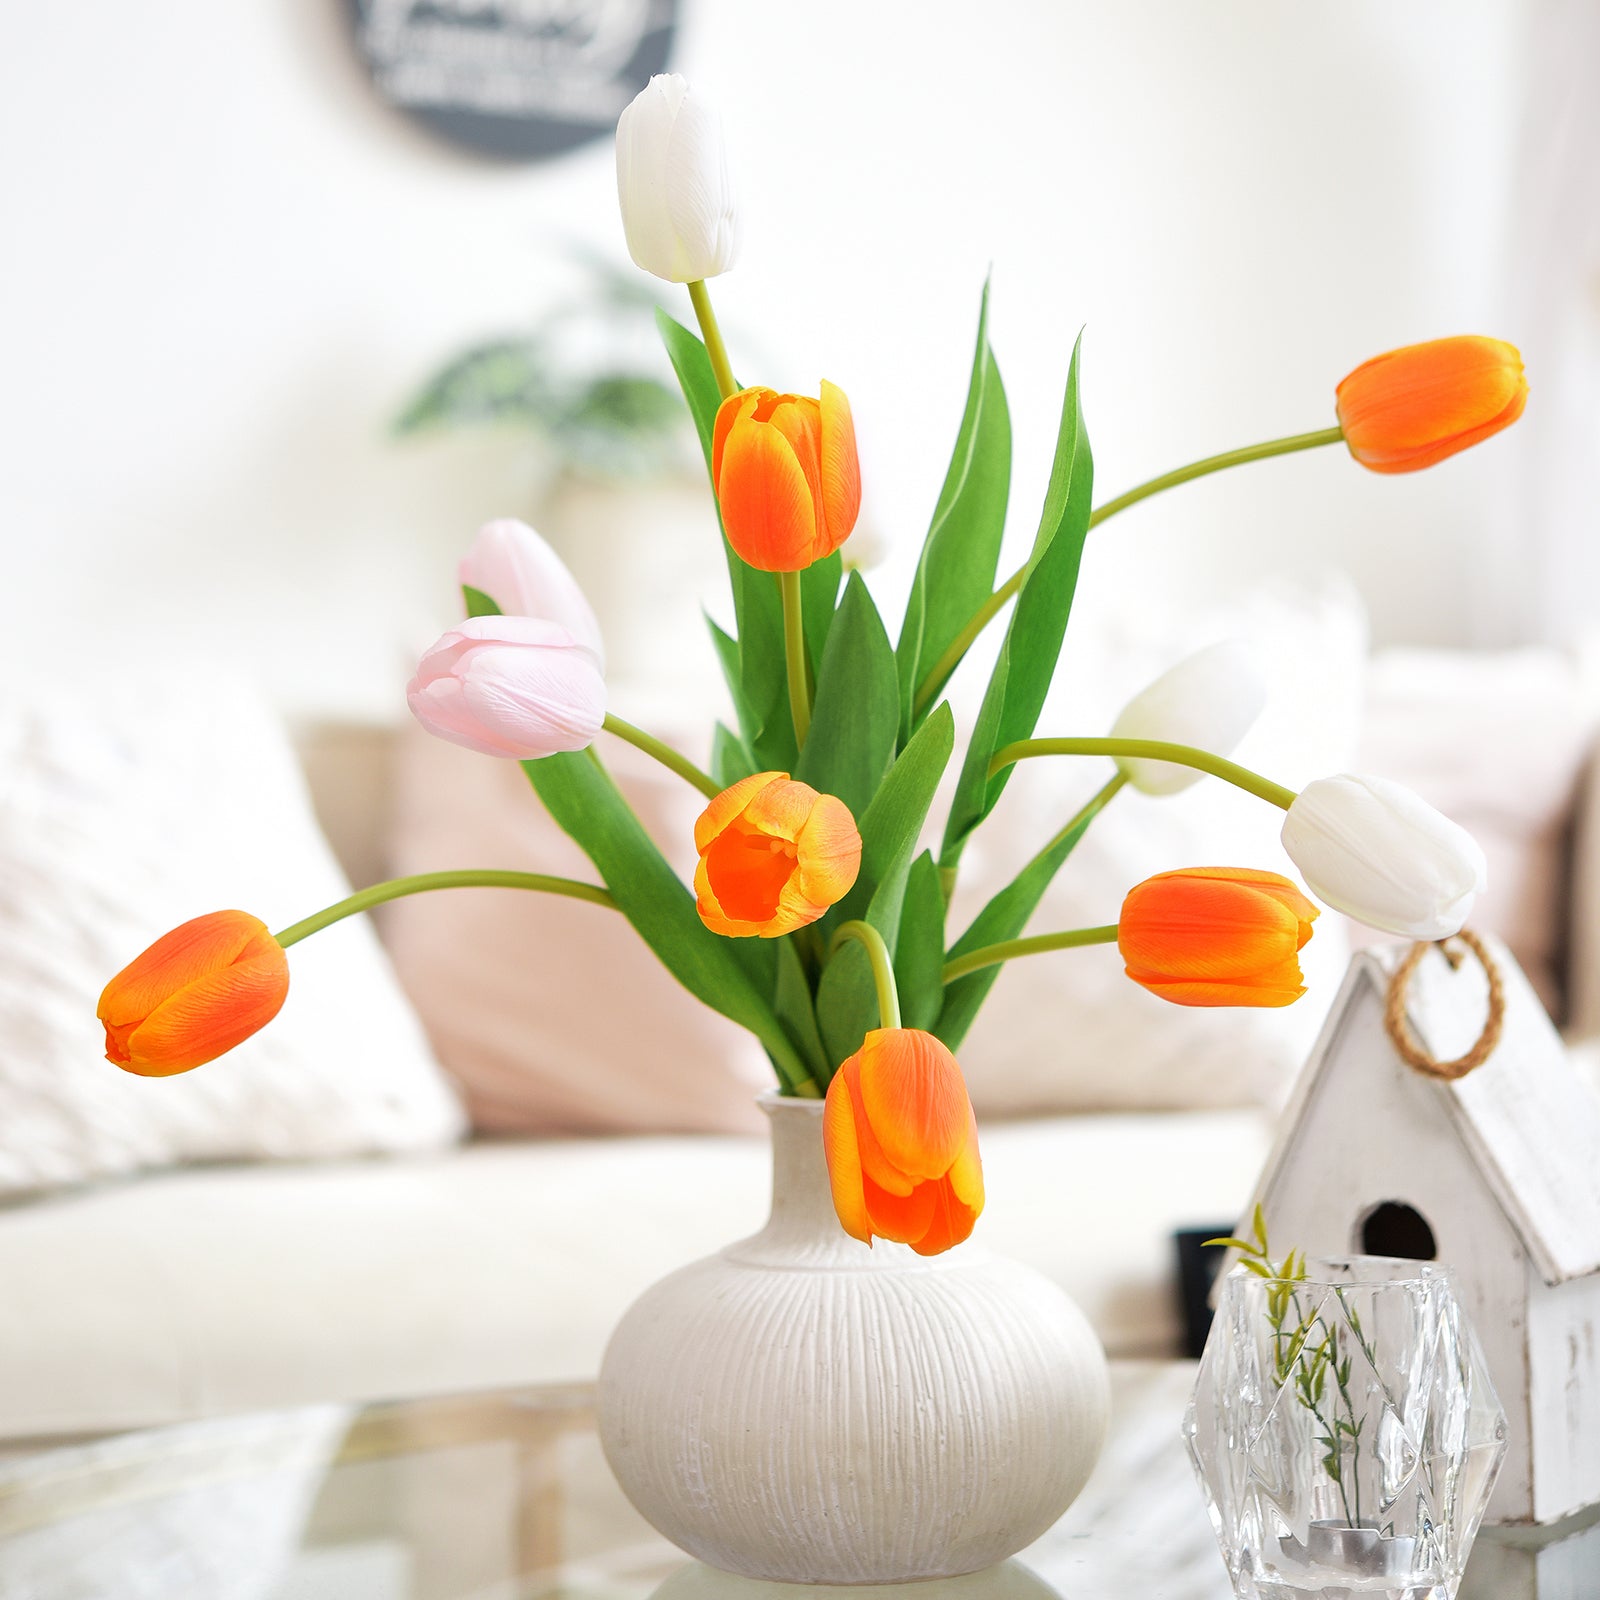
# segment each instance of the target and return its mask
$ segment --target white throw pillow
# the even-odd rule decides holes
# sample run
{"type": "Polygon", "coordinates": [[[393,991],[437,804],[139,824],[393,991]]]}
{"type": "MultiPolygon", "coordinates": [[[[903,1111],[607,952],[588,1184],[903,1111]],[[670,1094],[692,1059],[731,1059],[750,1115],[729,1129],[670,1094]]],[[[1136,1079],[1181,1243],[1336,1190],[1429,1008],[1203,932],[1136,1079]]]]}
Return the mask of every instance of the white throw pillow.
{"type": "MultiPolygon", "coordinates": [[[[1115,945],[1032,955],[1006,964],[959,1053],[979,1116],[1105,1109],[1201,1108],[1282,1103],[1309,1050],[1349,960],[1348,932],[1341,918],[1325,910],[1300,958],[1309,993],[1287,1009],[1191,1008],[1161,1000],[1127,979],[1115,945]]],[[[1038,722],[1039,736],[1103,735],[1127,700],[1162,672],[1203,646],[1231,636],[1250,644],[1270,676],[1269,703],[1234,759],[1290,787],[1349,766],[1359,735],[1367,633],[1362,607],[1348,583],[1332,579],[1317,583],[1268,583],[1207,614],[1144,611],[1101,623],[1086,603],[1074,615],[1050,700],[1038,722]]],[[[1114,923],[1128,889],[1153,873],[1189,866],[1242,866],[1298,876],[1279,844],[1280,810],[1209,777],[1176,796],[1155,798],[1125,788],[1104,811],[1057,875],[1029,924],[1029,933],[1114,923]]],[[[1106,759],[1041,758],[1020,763],[997,809],[966,851],[948,925],[955,935],[1113,773],[1106,759]]]]}
{"type": "Polygon", "coordinates": [[[289,1000],[273,1023],[228,1056],[176,1079],[141,1079],[107,1063],[95,1006],[106,980],[167,929],[203,912],[237,906],[279,929],[349,892],[316,825],[295,759],[279,720],[247,686],[193,665],[79,685],[0,690],[0,1196],[195,1161],[330,1157],[439,1148],[460,1136],[464,1118],[365,919],[351,919],[292,948],[289,1000]]]}

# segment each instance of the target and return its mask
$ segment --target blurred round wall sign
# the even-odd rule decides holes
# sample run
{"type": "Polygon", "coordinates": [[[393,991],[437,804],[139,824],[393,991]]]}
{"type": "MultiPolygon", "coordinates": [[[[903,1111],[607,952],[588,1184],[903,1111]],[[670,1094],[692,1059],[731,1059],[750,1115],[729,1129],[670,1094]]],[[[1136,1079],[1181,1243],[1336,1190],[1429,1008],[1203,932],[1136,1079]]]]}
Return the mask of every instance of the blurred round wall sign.
{"type": "Polygon", "coordinates": [[[612,133],[621,111],[654,74],[665,69],[676,23],[678,0],[345,0],[354,24],[357,44],[380,93],[387,101],[452,143],[505,159],[534,160],[552,156],[612,133]]]}

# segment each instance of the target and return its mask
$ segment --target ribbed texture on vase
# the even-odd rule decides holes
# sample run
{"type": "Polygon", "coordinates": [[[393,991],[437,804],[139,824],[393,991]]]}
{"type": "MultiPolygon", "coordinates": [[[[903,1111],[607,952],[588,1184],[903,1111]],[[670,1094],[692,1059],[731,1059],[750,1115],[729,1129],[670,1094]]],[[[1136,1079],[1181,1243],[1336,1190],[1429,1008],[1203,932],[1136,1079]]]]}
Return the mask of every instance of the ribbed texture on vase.
{"type": "Polygon", "coordinates": [[[1104,1355],[1081,1313],[1061,1290],[1032,1270],[966,1246],[928,1262],[899,1246],[866,1247],[844,1235],[830,1209],[817,1108],[788,1100],[774,1105],[775,1219],[760,1235],[663,1279],[634,1304],[613,1336],[600,1377],[600,1431],[609,1461],[633,1504],[668,1538],[709,1564],[752,1576],[795,1582],[888,1582],[955,1575],[999,1562],[1033,1540],[1063,1513],[1088,1476],[1103,1440],[1108,1400],[1104,1355]]]}

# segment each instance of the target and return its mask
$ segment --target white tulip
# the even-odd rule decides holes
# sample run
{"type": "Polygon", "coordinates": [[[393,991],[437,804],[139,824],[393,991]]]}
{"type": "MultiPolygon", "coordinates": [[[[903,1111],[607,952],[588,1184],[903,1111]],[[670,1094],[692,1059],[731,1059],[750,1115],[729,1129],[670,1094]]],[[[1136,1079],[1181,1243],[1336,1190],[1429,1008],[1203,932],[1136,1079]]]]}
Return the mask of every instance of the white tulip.
{"type": "Polygon", "coordinates": [[[527,617],[558,623],[595,654],[604,670],[604,647],[598,620],[580,586],[552,547],[527,524],[510,518],[492,521],[482,526],[458,569],[458,581],[490,597],[504,615],[527,617]]]}
{"type": "Polygon", "coordinates": [[[1482,849],[1469,834],[1404,786],[1382,778],[1343,775],[1316,780],[1304,788],[1288,810],[1281,842],[1313,893],[1331,907],[1375,928],[1421,940],[1439,940],[1460,931],[1470,914],[1476,895],[1486,887],[1487,867],[1482,849]]]}
{"type": "Polygon", "coordinates": [[[628,249],[636,265],[671,282],[691,282],[719,275],[733,266],[740,242],[736,198],[718,112],[678,74],[656,75],[621,114],[617,127],[616,152],[619,201],[628,249]]]}
{"type": "MultiPolygon", "coordinates": [[[[1164,741],[1194,746],[1224,757],[1231,753],[1259,716],[1267,700],[1268,685],[1254,655],[1237,641],[1223,641],[1186,658],[1147,686],[1127,704],[1112,727],[1112,737],[1164,741]]],[[[1118,765],[1132,786],[1149,795],[1171,795],[1189,787],[1205,774],[1194,768],[1148,759],[1118,758],[1118,765]]]]}

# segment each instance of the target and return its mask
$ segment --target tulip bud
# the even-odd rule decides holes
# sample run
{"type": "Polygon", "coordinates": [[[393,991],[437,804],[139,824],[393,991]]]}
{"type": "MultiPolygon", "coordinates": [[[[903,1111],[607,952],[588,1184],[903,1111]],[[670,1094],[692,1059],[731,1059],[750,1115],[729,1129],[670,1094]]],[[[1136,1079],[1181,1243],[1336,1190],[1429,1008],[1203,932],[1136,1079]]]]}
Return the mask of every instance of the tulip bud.
{"type": "Polygon", "coordinates": [[[1306,992],[1297,955],[1309,939],[1318,910],[1289,879],[1271,872],[1230,868],[1193,868],[1159,874],[1137,885],[1125,899],[1118,926],[1118,943],[1129,978],[1162,998],[1183,1005],[1279,1007],[1292,1003],[1306,992]]]}
{"type": "Polygon", "coordinates": [[[242,911],[225,910],[195,918],[162,936],[106,984],[98,1003],[98,1016],[105,1028],[106,1059],[125,1070],[143,1076],[165,1076],[191,1070],[231,1050],[273,1019],[286,999],[289,980],[286,954],[262,921],[242,911]]]}
{"type": "Polygon", "coordinates": [[[850,810],[836,797],[822,794],[782,773],[765,772],[743,779],[718,795],[695,823],[694,839],[699,858],[694,878],[699,916],[711,931],[731,937],[778,937],[815,921],[849,892],[858,875],[862,843],[850,810]]]}
{"type": "MultiPolygon", "coordinates": [[[[1125,706],[1113,725],[1111,737],[1161,741],[1191,745],[1224,757],[1231,753],[1259,716],[1267,699],[1267,683],[1253,654],[1236,641],[1223,641],[1188,657],[1149,684],[1125,706]]],[[[1195,769],[1168,762],[1119,757],[1117,763],[1132,786],[1149,795],[1171,795],[1189,787],[1205,774],[1195,769]]]]}
{"type": "Polygon", "coordinates": [[[442,636],[423,656],[407,690],[408,704],[420,723],[437,736],[484,754],[523,760],[587,748],[601,731],[606,713],[606,691],[597,653],[555,622],[512,616],[488,616],[469,619],[442,636]]]}
{"type": "Polygon", "coordinates": [[[1316,780],[1304,788],[1289,809],[1281,834],[1282,844],[1315,895],[1329,906],[1375,928],[1420,940],[1439,940],[1460,931],[1470,914],[1475,896],[1487,886],[1485,854],[1469,834],[1403,786],[1382,778],[1342,775],[1316,780]]]}
{"type": "Polygon", "coordinates": [[[619,200],[628,250],[637,266],[669,282],[692,282],[717,276],[733,266],[740,242],[736,200],[718,112],[678,74],[655,75],[622,113],[617,125],[616,156],[619,200]]]}
{"type": "Polygon", "coordinates": [[[907,1027],[868,1031],[860,1049],[843,1063],[829,1085],[824,1111],[823,1140],[835,1210],[846,1233],[870,1245],[874,1236],[908,1244],[921,1255],[941,1253],[968,1238],[985,1201],[975,1119],[961,1070],[947,1047],[933,1035],[907,1027]]]}
{"type": "Polygon", "coordinates": [[[714,425],[712,475],[727,541],[746,564],[768,572],[800,571],[837,550],[853,531],[860,505],[860,477],[853,421],[847,397],[839,387],[823,380],[819,400],[755,387],[732,395],[720,405],[714,425]]]}
{"type": "Polygon", "coordinates": [[[1336,388],[1336,412],[1350,452],[1358,462],[1376,472],[1390,474],[1420,470],[1473,445],[1512,424],[1523,413],[1528,391],[1520,351],[1505,341],[1476,336],[1458,336],[1404,347],[1378,356],[1352,371],[1336,388]]]}
{"type": "Polygon", "coordinates": [[[604,670],[604,645],[597,619],[583,591],[551,546],[527,524],[508,517],[483,524],[458,569],[459,582],[488,596],[504,615],[528,617],[558,623],[594,652],[604,670]]]}

